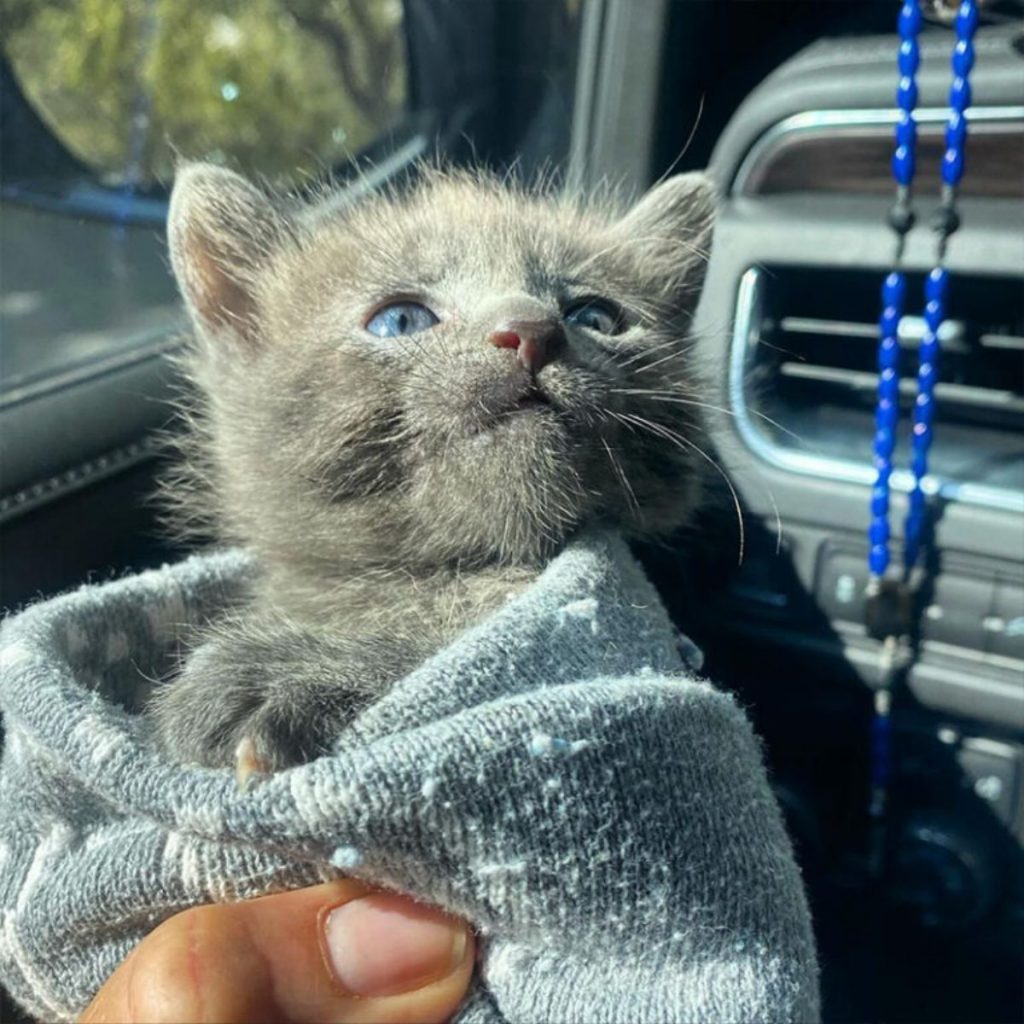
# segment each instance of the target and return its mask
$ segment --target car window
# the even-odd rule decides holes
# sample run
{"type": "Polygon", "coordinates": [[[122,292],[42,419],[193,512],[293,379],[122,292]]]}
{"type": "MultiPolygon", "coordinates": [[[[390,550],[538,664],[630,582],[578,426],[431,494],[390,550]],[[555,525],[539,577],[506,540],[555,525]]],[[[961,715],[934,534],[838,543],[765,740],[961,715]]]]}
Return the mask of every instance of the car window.
{"type": "Polygon", "coordinates": [[[406,57],[401,0],[81,0],[67,3],[21,1],[8,15],[6,49],[14,73],[27,100],[70,154],[108,186],[146,190],[171,180],[177,153],[203,154],[284,184],[314,176],[364,148],[396,121],[406,104],[406,57]]]}
{"type": "Polygon", "coordinates": [[[135,356],[167,342],[182,324],[161,238],[167,194],[180,153],[220,161],[278,186],[298,186],[332,170],[393,129],[407,108],[406,51],[401,0],[17,0],[5,4],[5,108],[21,101],[20,119],[5,115],[5,129],[18,135],[16,160],[4,175],[4,210],[0,257],[2,263],[0,388],[9,398],[59,370],[96,367],[99,361],[135,356]]]}

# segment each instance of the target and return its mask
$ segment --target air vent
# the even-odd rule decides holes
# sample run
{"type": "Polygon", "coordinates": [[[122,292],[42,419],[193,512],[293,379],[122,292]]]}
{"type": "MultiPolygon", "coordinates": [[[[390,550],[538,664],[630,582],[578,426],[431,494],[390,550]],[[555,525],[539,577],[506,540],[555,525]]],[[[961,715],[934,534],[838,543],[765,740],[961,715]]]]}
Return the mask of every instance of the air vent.
{"type": "MultiPolygon", "coordinates": [[[[746,272],[740,288],[731,370],[731,400],[743,438],[764,458],[795,471],[867,483],[872,479],[870,456],[877,382],[876,359],[880,273],[774,266],[746,272]]],[[[940,332],[943,354],[937,397],[935,441],[930,460],[934,486],[953,499],[1024,511],[1024,288],[1020,279],[953,274],[948,301],[948,319],[940,332]]],[[[920,317],[906,316],[900,324],[903,430],[896,460],[906,462],[911,409],[916,389],[917,350],[924,327],[920,317]]],[[[924,278],[908,276],[909,307],[920,306],[924,278]]],[[[893,483],[906,487],[903,473],[893,483]]]]}

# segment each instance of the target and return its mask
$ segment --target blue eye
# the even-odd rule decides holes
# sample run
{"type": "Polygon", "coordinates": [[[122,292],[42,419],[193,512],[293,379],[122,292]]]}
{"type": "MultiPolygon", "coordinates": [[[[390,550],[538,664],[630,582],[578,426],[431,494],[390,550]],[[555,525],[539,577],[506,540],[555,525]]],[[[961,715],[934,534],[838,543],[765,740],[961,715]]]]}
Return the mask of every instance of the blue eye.
{"type": "Polygon", "coordinates": [[[401,301],[384,306],[377,311],[366,324],[366,331],[378,337],[385,338],[405,336],[429,329],[439,322],[439,318],[428,308],[420,303],[409,301],[401,301]]]}
{"type": "Polygon", "coordinates": [[[622,311],[612,303],[605,300],[588,299],[566,310],[563,317],[567,323],[575,324],[602,334],[611,335],[619,333],[622,328],[622,311]]]}

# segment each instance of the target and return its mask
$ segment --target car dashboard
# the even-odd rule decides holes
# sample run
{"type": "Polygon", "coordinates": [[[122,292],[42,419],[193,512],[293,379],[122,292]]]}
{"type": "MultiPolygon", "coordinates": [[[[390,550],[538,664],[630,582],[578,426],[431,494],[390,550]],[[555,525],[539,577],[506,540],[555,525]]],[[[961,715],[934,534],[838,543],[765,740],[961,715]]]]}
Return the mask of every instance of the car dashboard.
{"type": "MultiPolygon", "coordinates": [[[[875,1005],[847,978],[834,980],[835,1012],[852,1017],[921,1013],[921,1019],[987,1019],[1005,1014],[1018,998],[1024,914],[1024,243],[1024,77],[1019,35],[1000,29],[979,33],[970,153],[961,196],[962,227],[949,243],[950,292],[929,481],[931,523],[915,598],[913,662],[894,690],[890,800],[881,835],[868,813],[873,696],[885,672],[882,645],[866,628],[867,533],[877,381],[876,356],[880,289],[895,247],[885,219],[890,205],[893,67],[890,38],[816,42],[776,71],[744,101],[717,143],[711,165],[724,199],[697,326],[702,359],[714,367],[715,447],[739,494],[748,523],[744,556],[712,603],[694,612],[705,625],[711,676],[730,681],[750,706],[775,760],[777,787],[827,918],[846,924],[829,938],[846,952],[826,954],[826,963],[873,959],[875,1005]]],[[[948,37],[938,33],[923,45],[918,219],[905,251],[909,314],[923,309],[923,282],[936,256],[927,218],[938,204],[938,164],[948,76],[948,37]]],[[[900,321],[903,430],[897,441],[897,467],[909,464],[909,430],[922,325],[919,312],[900,321]]],[[[906,516],[909,472],[894,473],[894,522],[906,516]]]]}

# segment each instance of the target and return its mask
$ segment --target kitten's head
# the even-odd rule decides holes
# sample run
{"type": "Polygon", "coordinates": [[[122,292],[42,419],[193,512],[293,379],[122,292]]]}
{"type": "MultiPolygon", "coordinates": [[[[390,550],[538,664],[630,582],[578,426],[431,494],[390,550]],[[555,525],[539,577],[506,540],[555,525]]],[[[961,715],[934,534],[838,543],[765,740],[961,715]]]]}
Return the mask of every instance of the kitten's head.
{"type": "Polygon", "coordinates": [[[528,193],[482,175],[428,172],[404,194],[375,195],[357,203],[283,204],[228,170],[192,164],[177,176],[169,219],[170,256],[198,335],[189,366],[202,395],[191,459],[206,483],[199,498],[214,508],[224,536],[252,545],[266,562],[328,572],[373,564],[424,567],[457,561],[534,563],[552,554],[582,524],[609,524],[634,537],[661,536],[686,522],[696,506],[703,472],[700,385],[689,364],[689,323],[701,288],[711,235],[713,195],[706,177],[686,174],[660,183],[624,215],[605,205],[528,193]]]}

